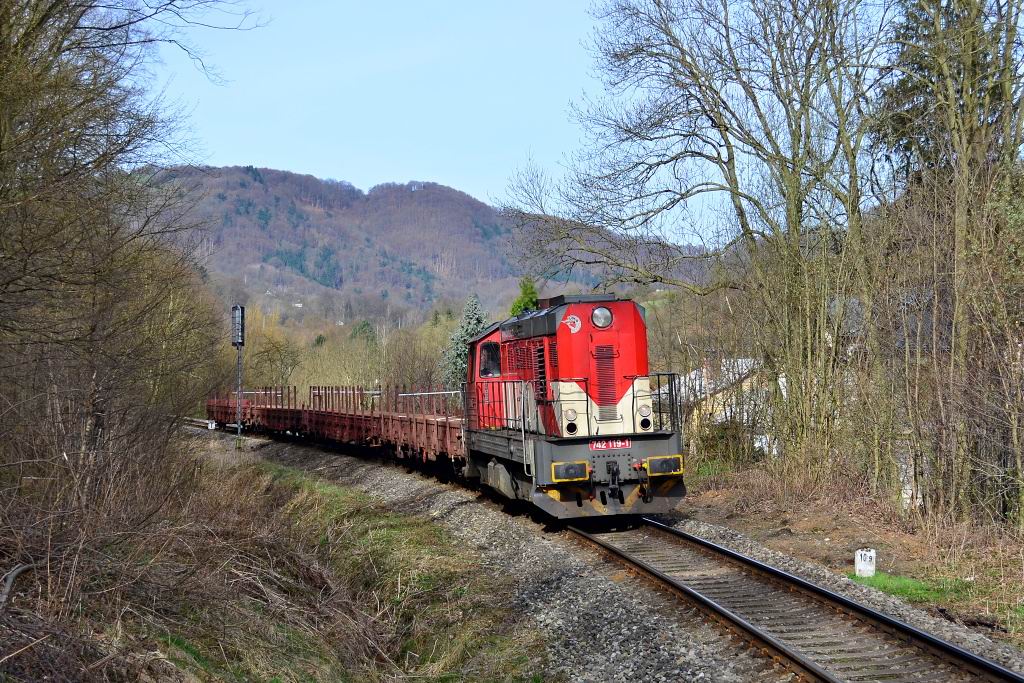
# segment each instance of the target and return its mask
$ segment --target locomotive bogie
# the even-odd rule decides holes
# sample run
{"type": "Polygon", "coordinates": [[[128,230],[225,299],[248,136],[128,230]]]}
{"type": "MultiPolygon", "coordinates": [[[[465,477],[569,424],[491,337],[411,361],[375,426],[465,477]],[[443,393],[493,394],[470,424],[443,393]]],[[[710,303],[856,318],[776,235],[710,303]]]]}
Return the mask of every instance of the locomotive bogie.
{"type": "Polygon", "coordinates": [[[635,484],[629,484],[612,491],[606,487],[563,487],[537,490],[532,497],[533,504],[550,515],[559,519],[590,517],[660,514],[672,511],[686,495],[685,483],[680,476],[660,482],[654,482],[651,489],[635,484]]]}

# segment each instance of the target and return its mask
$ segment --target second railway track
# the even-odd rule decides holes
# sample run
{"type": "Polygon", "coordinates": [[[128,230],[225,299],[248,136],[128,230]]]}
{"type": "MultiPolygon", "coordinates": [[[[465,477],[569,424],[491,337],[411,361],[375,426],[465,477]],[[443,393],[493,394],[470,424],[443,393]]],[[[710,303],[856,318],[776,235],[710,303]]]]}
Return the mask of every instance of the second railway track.
{"type": "Polygon", "coordinates": [[[720,620],[806,680],[837,682],[945,683],[951,681],[1010,681],[1024,683],[1024,676],[845,597],[753,559],[645,517],[640,527],[619,531],[589,532],[573,526],[569,530],[652,578],[720,620]]]}

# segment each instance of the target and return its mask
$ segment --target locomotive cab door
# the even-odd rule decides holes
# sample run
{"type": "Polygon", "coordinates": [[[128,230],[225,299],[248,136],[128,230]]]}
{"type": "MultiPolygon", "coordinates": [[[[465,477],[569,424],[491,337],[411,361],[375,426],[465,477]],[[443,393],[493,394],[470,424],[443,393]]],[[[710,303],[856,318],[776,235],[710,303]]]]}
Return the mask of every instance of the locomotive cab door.
{"type": "Polygon", "coordinates": [[[477,419],[470,422],[475,424],[475,428],[484,430],[510,428],[508,417],[506,413],[504,390],[505,383],[502,378],[501,357],[498,331],[481,340],[470,349],[469,375],[469,385],[472,389],[472,402],[471,409],[477,419]]]}

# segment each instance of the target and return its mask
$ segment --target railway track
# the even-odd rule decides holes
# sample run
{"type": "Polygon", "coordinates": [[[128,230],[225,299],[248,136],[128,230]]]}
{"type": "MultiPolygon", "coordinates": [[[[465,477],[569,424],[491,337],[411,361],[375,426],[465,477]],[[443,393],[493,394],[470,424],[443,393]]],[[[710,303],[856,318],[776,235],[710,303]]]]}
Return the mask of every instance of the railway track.
{"type": "Polygon", "coordinates": [[[806,680],[833,682],[943,683],[955,681],[1010,681],[1024,683],[1023,676],[871,608],[758,561],[645,517],[639,527],[620,531],[588,532],[573,526],[570,531],[690,601],[763,650],[782,665],[806,680]]]}

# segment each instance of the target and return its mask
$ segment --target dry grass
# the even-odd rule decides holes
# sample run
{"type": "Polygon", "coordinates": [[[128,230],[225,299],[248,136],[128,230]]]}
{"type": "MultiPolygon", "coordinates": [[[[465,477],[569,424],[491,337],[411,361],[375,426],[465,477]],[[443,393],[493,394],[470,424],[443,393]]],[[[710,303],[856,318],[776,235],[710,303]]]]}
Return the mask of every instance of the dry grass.
{"type": "Polygon", "coordinates": [[[940,520],[921,524],[919,533],[925,537],[927,547],[931,550],[923,573],[929,579],[958,580],[961,589],[942,605],[957,620],[1005,632],[1006,636],[1019,646],[1024,646],[1024,540],[994,525],[940,520]]]}
{"type": "Polygon", "coordinates": [[[0,680],[113,680],[166,679],[310,681],[378,681],[410,676],[428,680],[525,680],[531,664],[522,653],[536,651],[534,633],[518,630],[504,602],[502,581],[481,571],[475,560],[429,521],[397,515],[380,508],[359,492],[311,478],[288,468],[251,463],[207,465],[193,496],[156,528],[117,545],[83,553],[82,582],[73,610],[40,603],[46,572],[32,572],[18,579],[13,603],[0,620],[0,680]]]}
{"type": "MultiPolygon", "coordinates": [[[[855,469],[839,463],[817,468],[798,459],[766,459],[758,462],[737,464],[735,460],[712,453],[698,454],[688,457],[688,484],[693,492],[718,491],[741,489],[743,494],[736,502],[739,511],[761,508],[789,507],[812,501],[821,504],[831,503],[841,505],[854,500],[863,501],[866,482],[851,473],[855,469]]],[[[886,507],[892,506],[883,501],[871,501],[886,507]]]]}

